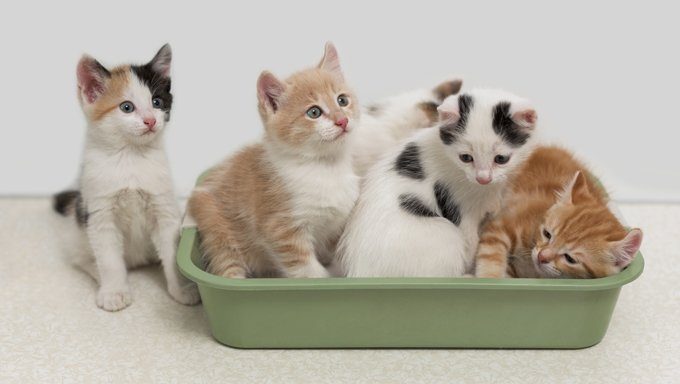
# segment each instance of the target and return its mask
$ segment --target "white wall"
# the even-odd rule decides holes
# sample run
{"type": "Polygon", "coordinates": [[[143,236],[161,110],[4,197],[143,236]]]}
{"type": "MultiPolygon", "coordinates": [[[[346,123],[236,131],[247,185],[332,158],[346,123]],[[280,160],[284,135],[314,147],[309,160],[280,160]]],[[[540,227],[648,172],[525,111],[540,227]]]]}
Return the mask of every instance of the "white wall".
{"type": "Polygon", "coordinates": [[[80,55],[87,51],[107,66],[129,61],[146,62],[164,42],[171,42],[174,51],[173,90],[176,97],[171,126],[166,138],[178,191],[186,195],[198,173],[248,141],[258,139],[261,129],[256,111],[255,82],[260,71],[266,68],[283,75],[318,62],[326,39],[336,42],[347,77],[364,102],[406,89],[432,85],[450,74],[462,74],[469,85],[502,87],[535,101],[547,136],[572,148],[597,169],[618,200],[680,201],[680,179],[677,154],[680,126],[678,116],[680,82],[678,52],[680,28],[675,10],[647,1],[636,5],[563,2],[537,2],[532,4],[509,0],[495,5],[478,2],[433,2],[420,0],[407,2],[340,1],[328,2],[238,2],[238,6],[222,2],[209,6],[194,1],[178,4],[117,1],[100,3],[90,1],[67,4],[60,2],[6,4],[0,16],[0,133],[0,194],[49,194],[66,186],[76,177],[85,125],[75,98],[75,66],[80,55]]]}

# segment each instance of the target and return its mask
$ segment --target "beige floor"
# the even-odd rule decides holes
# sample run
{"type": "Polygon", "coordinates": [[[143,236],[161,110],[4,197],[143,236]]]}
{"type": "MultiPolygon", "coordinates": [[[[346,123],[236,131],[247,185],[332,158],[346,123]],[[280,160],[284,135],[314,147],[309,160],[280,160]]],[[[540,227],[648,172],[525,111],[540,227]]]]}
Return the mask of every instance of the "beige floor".
{"type": "Polygon", "coordinates": [[[58,232],[54,231],[47,199],[0,199],[0,383],[29,382],[222,382],[226,383],[281,382],[304,383],[346,382],[395,383],[417,382],[588,383],[680,383],[680,267],[680,205],[624,205],[620,208],[629,221],[645,230],[644,250],[647,268],[640,279],[624,288],[607,335],[601,344],[585,350],[564,351],[534,350],[235,350],[212,341],[202,307],[185,307],[175,303],[165,294],[162,274],[153,268],[132,272],[130,278],[135,298],[134,304],[123,312],[109,313],[97,309],[94,303],[95,284],[87,277],[63,262],[57,247],[58,232]]]}

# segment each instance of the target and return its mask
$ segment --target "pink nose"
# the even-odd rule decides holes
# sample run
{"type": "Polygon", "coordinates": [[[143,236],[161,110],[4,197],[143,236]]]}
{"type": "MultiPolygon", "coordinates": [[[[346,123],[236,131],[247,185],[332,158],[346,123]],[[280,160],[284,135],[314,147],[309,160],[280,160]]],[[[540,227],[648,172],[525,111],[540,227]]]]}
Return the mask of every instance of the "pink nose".
{"type": "Polygon", "coordinates": [[[156,119],[152,117],[150,118],[144,118],[143,121],[146,126],[150,129],[151,129],[152,131],[156,124],[156,119]]]}
{"type": "Polygon", "coordinates": [[[484,185],[489,184],[492,180],[492,178],[490,177],[483,177],[477,176],[476,179],[476,181],[480,184],[484,185]]]}
{"type": "Polygon", "coordinates": [[[344,117],[335,122],[335,125],[340,127],[345,131],[346,131],[348,123],[348,118],[344,117]]]}
{"type": "Polygon", "coordinates": [[[537,258],[540,264],[546,264],[550,262],[549,257],[547,254],[548,253],[544,250],[542,250],[538,253],[537,258]]]}

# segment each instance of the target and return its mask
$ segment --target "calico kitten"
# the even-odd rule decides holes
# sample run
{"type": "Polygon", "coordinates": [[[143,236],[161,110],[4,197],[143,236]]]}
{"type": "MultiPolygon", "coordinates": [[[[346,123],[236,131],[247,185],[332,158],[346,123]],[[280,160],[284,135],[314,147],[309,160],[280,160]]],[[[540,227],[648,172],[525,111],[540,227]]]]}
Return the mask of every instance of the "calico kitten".
{"type": "Polygon", "coordinates": [[[356,173],[362,177],[367,173],[368,169],[377,162],[379,158],[400,144],[402,140],[410,136],[420,129],[435,125],[438,120],[437,108],[446,97],[458,93],[462,86],[462,80],[455,79],[443,82],[433,89],[420,89],[393,96],[372,105],[363,110],[361,122],[357,129],[353,147],[354,168],[356,173]]]}
{"type": "Polygon", "coordinates": [[[194,190],[188,204],[188,210],[197,223],[207,269],[210,273],[233,278],[258,277],[325,277],[329,275],[324,265],[331,262],[337,241],[358,195],[358,178],[352,170],[350,142],[360,114],[358,101],[344,79],[336,49],[328,42],[322,60],[316,67],[298,72],[283,81],[266,71],[261,74],[257,83],[258,106],[265,130],[263,142],[245,148],[213,169],[200,186],[194,190]]]}
{"type": "Polygon", "coordinates": [[[478,90],[447,98],[438,109],[442,123],[438,127],[426,128],[404,142],[392,156],[386,157],[370,170],[362,187],[361,194],[341,240],[339,252],[343,266],[349,277],[407,277],[461,276],[471,269],[478,240],[479,224],[488,213],[498,210],[508,175],[527,157],[537,117],[536,113],[527,102],[513,95],[501,91],[478,90]]]}
{"type": "Polygon", "coordinates": [[[78,190],[62,192],[54,197],[54,209],[65,216],[74,216],[79,230],[74,231],[76,243],[68,245],[76,263],[91,274],[100,284],[95,301],[99,307],[109,311],[121,310],[131,304],[132,298],[127,281],[127,268],[162,261],[169,293],[177,301],[184,304],[195,304],[200,300],[196,287],[178,273],[175,261],[175,255],[180,223],[180,213],[175,197],[162,137],[169,119],[173,99],[170,78],[171,50],[169,45],[164,45],[150,62],[142,66],[125,65],[107,69],[92,57],[84,55],[77,66],[78,98],[87,121],[86,142],[78,190]]]}
{"type": "Polygon", "coordinates": [[[609,210],[607,204],[607,195],[603,188],[595,183],[591,172],[569,152],[557,147],[541,147],[536,149],[511,181],[512,187],[503,211],[484,226],[480,240],[476,263],[476,277],[556,277],[589,278],[603,277],[617,273],[633,260],[641,244],[642,232],[638,229],[627,230],[609,210]]]}

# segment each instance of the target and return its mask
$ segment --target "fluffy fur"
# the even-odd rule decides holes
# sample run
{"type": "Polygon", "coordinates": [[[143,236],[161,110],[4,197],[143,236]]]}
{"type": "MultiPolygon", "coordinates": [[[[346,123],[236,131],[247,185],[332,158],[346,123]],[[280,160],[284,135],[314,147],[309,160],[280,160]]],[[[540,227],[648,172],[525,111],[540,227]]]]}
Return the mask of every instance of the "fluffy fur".
{"type": "Polygon", "coordinates": [[[72,221],[79,228],[66,236],[77,242],[69,244],[68,248],[77,264],[92,275],[100,283],[95,303],[107,311],[121,310],[132,303],[132,296],[127,281],[127,269],[161,261],[170,295],[181,304],[196,304],[200,299],[195,286],[178,273],[175,261],[175,256],[180,224],[180,213],[175,197],[162,138],[172,105],[169,74],[171,61],[170,45],[165,45],[148,64],[141,66],[120,66],[109,70],[89,56],[84,56],[77,65],[78,97],[88,124],[84,154],[78,190],[63,192],[55,196],[54,207],[61,214],[76,217],[72,221]]]}
{"type": "Polygon", "coordinates": [[[368,169],[377,162],[379,158],[401,143],[403,139],[407,138],[420,129],[433,126],[437,123],[438,117],[437,108],[446,97],[458,93],[462,86],[462,80],[456,79],[443,82],[433,89],[423,89],[415,90],[391,97],[371,105],[362,111],[361,123],[357,128],[356,137],[352,151],[355,172],[362,177],[367,173],[368,169]]]}
{"type": "Polygon", "coordinates": [[[477,255],[476,272],[477,277],[500,277],[591,278],[602,277],[617,273],[632,261],[640,246],[643,233],[638,229],[626,230],[608,208],[606,193],[600,185],[596,184],[590,171],[568,151],[555,147],[540,147],[531,156],[512,180],[512,189],[507,199],[506,208],[484,226],[477,255]]]}
{"type": "Polygon", "coordinates": [[[233,278],[258,277],[325,277],[330,275],[324,266],[331,262],[338,239],[358,195],[358,177],[353,173],[350,148],[354,127],[358,124],[360,113],[356,98],[344,79],[335,47],[329,43],[318,66],[294,74],[283,82],[265,70],[258,80],[257,89],[260,113],[265,130],[263,142],[245,148],[213,169],[204,181],[193,192],[187,207],[198,226],[207,269],[210,273],[233,278]]]}
{"type": "Polygon", "coordinates": [[[479,224],[487,214],[498,210],[508,175],[523,161],[529,151],[529,141],[536,119],[536,114],[526,101],[510,94],[498,91],[478,90],[447,98],[438,109],[441,121],[440,126],[421,130],[402,144],[391,156],[387,156],[370,170],[363,185],[360,197],[341,240],[340,253],[343,267],[349,277],[461,276],[471,269],[478,240],[479,224]],[[498,155],[508,156],[509,160],[506,164],[493,163],[498,155]],[[463,162],[462,155],[471,157],[473,161],[463,162]]]}

